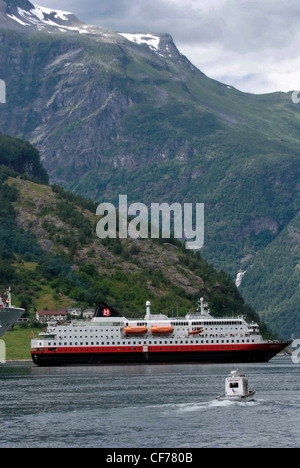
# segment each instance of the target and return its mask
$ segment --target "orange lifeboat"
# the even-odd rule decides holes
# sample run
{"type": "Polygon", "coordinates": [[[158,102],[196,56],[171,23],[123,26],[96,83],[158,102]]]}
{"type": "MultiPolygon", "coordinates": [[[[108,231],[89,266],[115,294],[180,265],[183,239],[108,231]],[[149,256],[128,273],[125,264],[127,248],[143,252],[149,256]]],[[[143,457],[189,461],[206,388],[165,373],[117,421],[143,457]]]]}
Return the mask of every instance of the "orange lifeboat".
{"type": "Polygon", "coordinates": [[[125,328],[124,331],[126,335],[142,335],[147,333],[148,332],[148,328],[146,327],[131,327],[129,326],[125,328]]]}
{"type": "Polygon", "coordinates": [[[172,334],[174,332],[174,328],[170,326],[171,327],[165,326],[167,327],[163,327],[153,326],[151,329],[151,333],[154,334],[172,334]]]}
{"type": "Polygon", "coordinates": [[[189,331],[188,334],[191,335],[197,335],[203,333],[204,330],[203,329],[199,329],[197,330],[189,331]]]}

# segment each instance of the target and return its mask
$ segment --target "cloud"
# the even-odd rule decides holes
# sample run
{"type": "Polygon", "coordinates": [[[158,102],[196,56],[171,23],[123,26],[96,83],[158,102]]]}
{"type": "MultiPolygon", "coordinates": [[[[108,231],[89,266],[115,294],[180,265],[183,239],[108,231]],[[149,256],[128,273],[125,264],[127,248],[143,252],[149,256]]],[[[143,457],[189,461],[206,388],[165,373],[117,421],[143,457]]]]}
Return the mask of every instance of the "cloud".
{"type": "Polygon", "coordinates": [[[122,32],[167,32],[172,35],[179,49],[199,68],[209,76],[237,87],[242,90],[257,93],[298,89],[300,85],[298,51],[300,24],[300,0],[283,1],[279,0],[120,0],[50,0],[37,0],[40,5],[74,12],[82,21],[122,32]]]}

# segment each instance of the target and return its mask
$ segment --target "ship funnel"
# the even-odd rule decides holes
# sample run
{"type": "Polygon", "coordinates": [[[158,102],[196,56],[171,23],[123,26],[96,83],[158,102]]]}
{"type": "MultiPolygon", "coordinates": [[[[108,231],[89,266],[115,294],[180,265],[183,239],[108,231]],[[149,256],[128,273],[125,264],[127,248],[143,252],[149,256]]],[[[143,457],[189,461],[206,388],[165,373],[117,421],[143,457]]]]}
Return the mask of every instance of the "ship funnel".
{"type": "Polygon", "coordinates": [[[151,311],[151,303],[152,302],[148,301],[146,303],[146,320],[149,320],[150,319],[151,311]]]}

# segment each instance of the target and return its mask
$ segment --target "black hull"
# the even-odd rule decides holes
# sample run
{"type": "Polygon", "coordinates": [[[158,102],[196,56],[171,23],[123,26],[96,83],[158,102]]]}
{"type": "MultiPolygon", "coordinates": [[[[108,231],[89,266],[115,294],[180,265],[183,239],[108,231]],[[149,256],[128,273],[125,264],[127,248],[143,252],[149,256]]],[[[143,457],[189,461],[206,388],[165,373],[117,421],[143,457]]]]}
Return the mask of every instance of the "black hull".
{"type": "Polygon", "coordinates": [[[33,353],[32,357],[34,364],[41,367],[62,366],[96,366],[118,364],[178,364],[183,363],[216,364],[233,363],[231,364],[246,363],[262,363],[270,361],[280,350],[269,349],[267,350],[260,350],[230,351],[222,352],[218,351],[200,352],[187,352],[140,353],[80,353],[69,354],[33,353]]]}

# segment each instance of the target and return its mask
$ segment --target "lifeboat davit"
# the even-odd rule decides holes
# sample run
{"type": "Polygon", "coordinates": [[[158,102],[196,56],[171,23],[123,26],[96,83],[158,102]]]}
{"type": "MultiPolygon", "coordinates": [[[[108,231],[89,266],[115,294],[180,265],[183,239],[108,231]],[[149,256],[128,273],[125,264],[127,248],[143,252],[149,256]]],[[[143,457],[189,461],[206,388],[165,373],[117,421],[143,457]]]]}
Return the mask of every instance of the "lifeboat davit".
{"type": "Polygon", "coordinates": [[[153,326],[151,329],[151,333],[154,334],[172,334],[174,332],[174,328],[172,327],[167,327],[169,326],[163,327],[153,326]]]}
{"type": "Polygon", "coordinates": [[[204,331],[203,329],[199,329],[197,330],[189,331],[188,334],[191,335],[197,335],[203,333],[204,331]]]}
{"type": "Polygon", "coordinates": [[[125,328],[124,331],[126,335],[142,335],[147,333],[148,332],[148,328],[146,327],[131,327],[129,326],[125,328]]]}

